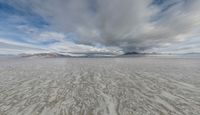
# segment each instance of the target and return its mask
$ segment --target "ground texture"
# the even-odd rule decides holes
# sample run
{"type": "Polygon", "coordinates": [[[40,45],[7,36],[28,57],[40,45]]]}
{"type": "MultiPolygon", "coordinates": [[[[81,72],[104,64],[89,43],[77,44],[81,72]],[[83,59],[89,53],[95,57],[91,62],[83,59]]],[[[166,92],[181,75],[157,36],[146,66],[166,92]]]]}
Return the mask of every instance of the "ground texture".
{"type": "Polygon", "coordinates": [[[200,60],[198,59],[169,58],[147,57],[137,57],[135,58],[65,58],[37,59],[4,59],[0,60],[0,115],[200,115],[200,60]]]}

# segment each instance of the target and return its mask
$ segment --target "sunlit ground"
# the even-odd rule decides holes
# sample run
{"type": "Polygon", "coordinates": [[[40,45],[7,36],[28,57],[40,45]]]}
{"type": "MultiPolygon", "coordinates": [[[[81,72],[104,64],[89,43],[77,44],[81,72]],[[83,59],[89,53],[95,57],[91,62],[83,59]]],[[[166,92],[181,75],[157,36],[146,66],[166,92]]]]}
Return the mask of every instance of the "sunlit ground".
{"type": "Polygon", "coordinates": [[[0,115],[200,115],[200,59],[161,57],[137,57],[133,58],[45,58],[2,59],[0,62],[0,115]]]}

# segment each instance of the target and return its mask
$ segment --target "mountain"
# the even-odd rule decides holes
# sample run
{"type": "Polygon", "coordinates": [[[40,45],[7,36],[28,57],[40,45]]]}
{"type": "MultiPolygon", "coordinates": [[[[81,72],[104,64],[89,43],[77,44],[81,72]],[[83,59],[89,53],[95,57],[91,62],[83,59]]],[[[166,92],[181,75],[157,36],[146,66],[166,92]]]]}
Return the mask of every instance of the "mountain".
{"type": "Polygon", "coordinates": [[[97,57],[114,57],[118,55],[113,53],[107,52],[91,52],[89,53],[83,53],[85,54],[81,53],[72,53],[78,55],[83,55],[81,56],[79,57],[86,57],[90,58],[97,57]]]}
{"type": "Polygon", "coordinates": [[[138,55],[142,53],[137,52],[127,52],[122,55],[138,55]]]}
{"type": "Polygon", "coordinates": [[[112,57],[134,57],[143,56],[150,55],[148,56],[155,55],[163,55],[159,53],[148,53],[132,52],[127,52],[123,54],[117,54],[105,52],[98,52],[82,53],[76,53],[78,52],[74,53],[70,52],[71,53],[61,52],[59,53],[43,53],[27,54],[21,54],[18,56],[28,58],[36,57],[49,58],[66,58],[73,57],[80,58],[78,57],[83,58],[99,58],[103,57],[101,58],[107,57],[105,58],[109,57],[107,58],[112,57]]]}
{"type": "Polygon", "coordinates": [[[81,57],[85,58],[100,57],[115,57],[116,55],[117,54],[107,53],[101,53],[94,52],[90,53],[43,53],[27,54],[21,54],[18,56],[27,58],[31,57],[29,58],[36,57],[51,58],[57,58],[72,57],[81,57]]]}
{"type": "Polygon", "coordinates": [[[64,57],[72,57],[70,55],[66,55],[57,53],[36,53],[34,54],[21,54],[18,56],[23,57],[38,57],[51,58],[64,57]]]}

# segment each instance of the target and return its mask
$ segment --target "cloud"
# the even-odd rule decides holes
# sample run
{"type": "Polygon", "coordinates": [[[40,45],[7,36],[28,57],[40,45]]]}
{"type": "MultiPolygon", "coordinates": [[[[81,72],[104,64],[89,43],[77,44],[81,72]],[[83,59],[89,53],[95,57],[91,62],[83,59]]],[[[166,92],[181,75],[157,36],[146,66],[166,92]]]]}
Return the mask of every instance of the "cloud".
{"type": "Polygon", "coordinates": [[[0,54],[14,54],[29,53],[37,53],[46,52],[49,51],[42,48],[40,48],[37,46],[32,45],[18,42],[14,41],[6,40],[2,38],[0,38],[0,47],[1,51],[0,49],[0,54]]]}
{"type": "Polygon", "coordinates": [[[51,49],[52,52],[63,52],[63,51],[65,52],[79,54],[95,53],[102,53],[113,54],[117,54],[115,55],[121,54],[123,53],[120,48],[116,47],[98,47],[87,45],[79,44],[75,44],[71,42],[61,42],[57,43],[50,45],[48,49],[51,49]]]}
{"type": "Polygon", "coordinates": [[[64,34],[55,32],[43,32],[39,34],[35,36],[34,35],[34,39],[36,39],[40,41],[46,41],[54,39],[53,40],[63,41],[66,36],[64,34]]]}
{"type": "MultiPolygon", "coordinates": [[[[176,45],[187,41],[193,36],[197,36],[200,31],[200,0],[194,0],[191,1],[187,0],[115,0],[44,0],[18,0],[14,1],[12,0],[8,0],[8,4],[21,11],[28,10],[26,11],[32,12],[37,15],[43,19],[49,24],[48,29],[52,31],[38,33],[37,38],[39,40],[56,39],[60,41],[59,43],[53,44],[52,43],[51,47],[67,47],[69,46],[63,40],[68,33],[75,33],[78,38],[74,46],[66,50],[65,48],[62,50],[71,51],[71,52],[81,49],[79,50],[89,51],[95,49],[97,44],[100,44],[106,48],[114,47],[114,48],[125,52],[130,51],[143,51],[141,52],[150,51],[156,49],[160,49],[159,51],[165,50],[176,45]]],[[[192,48],[195,50],[198,48],[192,48]]],[[[197,47],[198,45],[194,45],[197,47]]],[[[109,50],[113,50],[112,48],[109,50]]]]}

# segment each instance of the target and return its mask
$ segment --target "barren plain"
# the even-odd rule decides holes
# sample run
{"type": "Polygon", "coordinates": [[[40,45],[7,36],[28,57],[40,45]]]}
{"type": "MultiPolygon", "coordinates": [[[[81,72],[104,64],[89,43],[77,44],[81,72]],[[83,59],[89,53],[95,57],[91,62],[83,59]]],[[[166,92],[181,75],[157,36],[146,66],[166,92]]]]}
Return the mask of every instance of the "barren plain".
{"type": "Polygon", "coordinates": [[[136,57],[132,58],[36,58],[0,59],[0,115],[200,115],[200,59],[184,58],[156,57],[136,57]]]}

